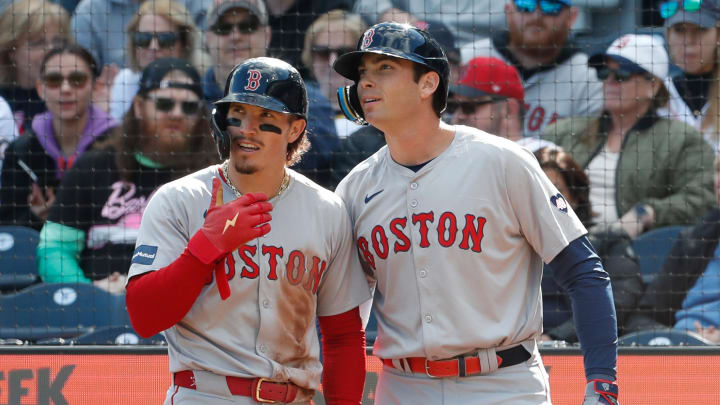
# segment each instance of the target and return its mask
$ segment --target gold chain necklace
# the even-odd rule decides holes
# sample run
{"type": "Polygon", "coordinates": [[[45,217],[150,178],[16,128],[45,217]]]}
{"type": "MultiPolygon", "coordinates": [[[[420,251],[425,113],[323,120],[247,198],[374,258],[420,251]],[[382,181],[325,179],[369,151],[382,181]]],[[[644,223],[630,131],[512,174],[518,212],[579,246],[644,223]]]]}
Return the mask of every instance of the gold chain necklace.
{"type": "MultiPolygon", "coordinates": [[[[243,195],[234,185],[231,180],[229,174],[229,160],[225,160],[221,167],[223,174],[227,180],[227,184],[238,198],[243,195]]],[[[290,177],[285,169],[284,171],[284,176],[281,184],[276,194],[270,198],[281,195],[287,188],[289,184],[290,177]]]]}

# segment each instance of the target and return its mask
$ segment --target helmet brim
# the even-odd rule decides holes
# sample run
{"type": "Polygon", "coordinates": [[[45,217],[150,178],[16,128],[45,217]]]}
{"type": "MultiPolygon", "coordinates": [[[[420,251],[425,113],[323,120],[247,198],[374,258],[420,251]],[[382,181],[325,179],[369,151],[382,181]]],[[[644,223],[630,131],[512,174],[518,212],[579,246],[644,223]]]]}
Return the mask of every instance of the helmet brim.
{"type": "Polygon", "coordinates": [[[293,112],[281,102],[272,97],[266,95],[255,93],[237,93],[233,94],[230,94],[212,104],[216,105],[230,103],[240,103],[247,104],[286,114],[298,115],[304,118],[304,115],[293,112]]]}
{"type": "Polygon", "coordinates": [[[355,82],[359,80],[358,68],[360,64],[362,56],[366,54],[380,54],[407,60],[426,66],[432,69],[422,58],[416,56],[393,48],[385,47],[373,47],[357,51],[349,52],[338,57],[333,65],[333,69],[342,76],[355,82]]]}

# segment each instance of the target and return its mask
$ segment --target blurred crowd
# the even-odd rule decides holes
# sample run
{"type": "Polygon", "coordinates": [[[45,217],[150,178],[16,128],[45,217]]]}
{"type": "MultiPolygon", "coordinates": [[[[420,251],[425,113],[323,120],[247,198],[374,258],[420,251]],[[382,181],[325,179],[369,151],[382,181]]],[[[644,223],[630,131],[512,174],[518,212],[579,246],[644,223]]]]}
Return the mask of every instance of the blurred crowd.
{"type": "MultiPolygon", "coordinates": [[[[447,2],[436,0],[80,0],[8,0],[0,1],[0,212],[0,224],[35,228],[41,236],[37,251],[38,274],[43,282],[91,283],[113,293],[122,294],[143,210],[155,190],[162,184],[219,161],[207,117],[222,93],[230,70],[250,57],[273,56],[286,60],[301,72],[307,85],[309,104],[308,136],[312,149],[292,168],[331,190],[351,169],[385,145],[384,134],[372,126],[360,126],[345,118],[336,97],[338,87],[352,84],[331,69],[336,57],[355,49],[362,34],[373,23],[390,20],[406,22],[429,32],[443,47],[451,65],[450,95],[443,119],[453,124],[470,126],[517,142],[534,152],[539,163],[590,232],[589,236],[611,277],[620,334],[656,328],[678,328],[720,345],[720,167],[715,156],[720,152],[720,0],[651,1],[611,0],[466,0],[447,2]],[[666,263],[652,279],[644,279],[632,242],[657,229],[681,225],[686,229],[672,249],[666,263]],[[186,84],[182,88],[162,86],[167,79],[186,84]]],[[[569,300],[546,267],[543,276],[545,340],[577,342],[569,300]]]]}

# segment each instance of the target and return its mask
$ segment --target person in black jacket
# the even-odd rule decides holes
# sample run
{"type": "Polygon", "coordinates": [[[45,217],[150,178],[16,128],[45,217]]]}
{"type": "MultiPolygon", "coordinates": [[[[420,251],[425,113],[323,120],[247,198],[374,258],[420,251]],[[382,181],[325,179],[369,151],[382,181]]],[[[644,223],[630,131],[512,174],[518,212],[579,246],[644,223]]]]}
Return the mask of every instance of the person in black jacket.
{"type": "MultiPolygon", "coordinates": [[[[627,325],[629,331],[637,331],[671,327],[687,331],[695,332],[716,343],[720,343],[720,291],[717,287],[718,273],[720,269],[719,249],[720,235],[720,207],[714,207],[696,225],[681,234],[673,246],[663,266],[643,295],[635,312],[630,318],[627,325]]],[[[720,203],[720,158],[715,165],[715,192],[720,203]]]]}
{"type": "MultiPolygon", "coordinates": [[[[632,248],[632,239],[619,228],[612,228],[599,225],[592,227],[592,212],[589,196],[589,181],[587,175],[568,153],[556,148],[547,147],[537,150],[535,154],[542,168],[571,206],[585,226],[589,229],[588,238],[602,260],[603,266],[610,275],[618,321],[618,336],[625,333],[625,325],[629,316],[635,309],[644,289],[640,274],[640,268],[632,248]]],[[[550,267],[545,265],[541,285],[543,296],[543,340],[564,340],[570,342],[578,342],[573,321],[569,297],[554,281],[550,267]]]]}

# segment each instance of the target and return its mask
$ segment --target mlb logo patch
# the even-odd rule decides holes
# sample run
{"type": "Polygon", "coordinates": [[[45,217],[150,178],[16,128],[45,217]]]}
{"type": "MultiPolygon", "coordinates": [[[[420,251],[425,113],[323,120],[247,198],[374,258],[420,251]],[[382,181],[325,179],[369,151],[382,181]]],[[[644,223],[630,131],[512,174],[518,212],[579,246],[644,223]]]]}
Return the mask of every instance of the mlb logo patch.
{"type": "Polygon", "coordinates": [[[568,210],[568,203],[560,193],[550,197],[550,202],[555,206],[562,212],[567,214],[568,210]]]}
{"type": "Polygon", "coordinates": [[[157,246],[141,245],[135,249],[132,258],[131,263],[135,263],[143,265],[149,265],[153,263],[155,259],[158,248],[157,246]]]}

